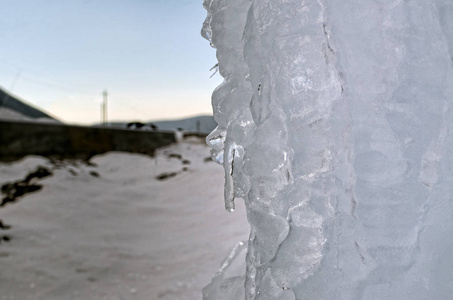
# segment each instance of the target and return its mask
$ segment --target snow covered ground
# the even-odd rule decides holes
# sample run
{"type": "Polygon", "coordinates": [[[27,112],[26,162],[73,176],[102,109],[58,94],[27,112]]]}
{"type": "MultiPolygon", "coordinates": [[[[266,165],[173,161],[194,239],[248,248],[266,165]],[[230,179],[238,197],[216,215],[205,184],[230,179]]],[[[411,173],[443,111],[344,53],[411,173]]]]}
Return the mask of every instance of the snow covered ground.
{"type": "Polygon", "coordinates": [[[24,121],[28,121],[32,118],[30,118],[14,110],[8,108],[2,107],[0,107],[0,120],[9,120],[24,121]]]}
{"type": "Polygon", "coordinates": [[[231,249],[241,240],[246,240],[249,229],[242,202],[238,201],[235,213],[227,213],[223,207],[223,171],[221,167],[205,159],[209,156],[209,150],[202,140],[190,139],[182,143],[160,149],[155,158],[134,154],[114,152],[94,157],[89,164],[78,161],[51,162],[46,158],[32,156],[10,164],[0,164],[0,184],[22,180],[39,166],[46,168],[54,174],[41,179],[35,178],[30,180],[31,184],[42,185],[42,189],[19,198],[17,202],[9,203],[0,208],[0,219],[12,228],[0,231],[0,237],[5,237],[0,244],[0,299],[39,300],[86,299],[201,299],[201,288],[207,284],[231,249]]]}
{"type": "Polygon", "coordinates": [[[43,118],[32,118],[25,115],[15,110],[10,109],[5,107],[0,107],[0,120],[9,121],[22,121],[33,122],[54,123],[60,123],[60,122],[54,119],[42,117],[43,118]]]}

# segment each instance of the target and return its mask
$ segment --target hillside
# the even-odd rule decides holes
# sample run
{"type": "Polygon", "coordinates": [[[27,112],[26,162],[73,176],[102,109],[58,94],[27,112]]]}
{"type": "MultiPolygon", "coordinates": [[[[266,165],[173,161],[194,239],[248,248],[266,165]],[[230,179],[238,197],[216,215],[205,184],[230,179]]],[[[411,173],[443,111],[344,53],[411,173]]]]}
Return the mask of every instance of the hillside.
{"type": "Polygon", "coordinates": [[[51,120],[58,121],[49,115],[38,109],[33,107],[9,93],[0,87],[0,119],[6,119],[29,120],[44,120],[51,120]]]}

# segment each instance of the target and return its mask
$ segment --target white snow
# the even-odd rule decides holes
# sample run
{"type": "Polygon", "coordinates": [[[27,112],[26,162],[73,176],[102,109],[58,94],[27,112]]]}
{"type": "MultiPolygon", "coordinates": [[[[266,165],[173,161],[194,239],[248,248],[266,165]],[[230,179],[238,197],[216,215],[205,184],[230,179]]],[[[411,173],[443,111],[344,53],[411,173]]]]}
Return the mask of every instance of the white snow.
{"type": "Polygon", "coordinates": [[[0,120],[20,120],[24,121],[24,120],[28,121],[32,119],[28,117],[21,113],[11,109],[4,107],[0,107],[0,120]]]}
{"type": "Polygon", "coordinates": [[[31,118],[15,110],[10,109],[5,107],[0,107],[0,120],[11,121],[23,121],[32,122],[53,123],[60,123],[60,122],[54,119],[48,118],[31,118]]]}
{"type": "Polygon", "coordinates": [[[37,181],[44,186],[41,191],[25,195],[15,203],[9,203],[0,209],[0,219],[13,228],[0,232],[0,236],[8,235],[12,240],[0,243],[0,299],[38,300],[85,299],[201,299],[201,288],[206,285],[220,266],[223,259],[240,240],[246,240],[249,230],[243,205],[238,202],[235,214],[226,213],[223,207],[223,170],[216,164],[204,161],[209,155],[209,149],[199,140],[193,139],[158,150],[155,159],[143,155],[114,152],[94,157],[91,161],[97,166],[91,166],[79,161],[66,161],[55,164],[42,157],[31,156],[10,164],[0,164],[0,184],[22,179],[39,165],[54,171],[53,175],[37,181]],[[160,181],[155,176],[176,171],[176,176],[160,181]],[[89,172],[97,172],[100,177],[95,177],[89,172]]]}

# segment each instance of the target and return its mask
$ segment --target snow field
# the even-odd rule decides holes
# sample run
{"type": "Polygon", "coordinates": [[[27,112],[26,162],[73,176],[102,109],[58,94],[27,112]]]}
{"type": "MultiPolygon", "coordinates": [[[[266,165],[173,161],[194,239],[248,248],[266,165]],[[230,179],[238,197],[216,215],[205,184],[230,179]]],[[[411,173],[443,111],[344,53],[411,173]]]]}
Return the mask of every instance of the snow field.
{"type": "Polygon", "coordinates": [[[40,191],[26,195],[14,203],[9,203],[0,209],[0,218],[4,223],[13,226],[8,230],[0,230],[0,236],[8,236],[12,240],[0,243],[0,299],[40,300],[81,299],[201,299],[201,288],[207,284],[231,249],[241,240],[247,239],[249,229],[242,201],[237,201],[237,210],[232,214],[225,212],[223,202],[223,168],[205,159],[209,156],[209,149],[199,139],[189,139],[184,142],[158,150],[154,159],[144,155],[113,152],[91,158],[90,164],[79,161],[52,162],[46,158],[31,156],[10,164],[0,164],[0,184],[21,180],[41,165],[52,171],[54,175],[35,181],[43,186],[40,191]],[[161,180],[155,178],[165,173],[174,175],[161,180]]]}

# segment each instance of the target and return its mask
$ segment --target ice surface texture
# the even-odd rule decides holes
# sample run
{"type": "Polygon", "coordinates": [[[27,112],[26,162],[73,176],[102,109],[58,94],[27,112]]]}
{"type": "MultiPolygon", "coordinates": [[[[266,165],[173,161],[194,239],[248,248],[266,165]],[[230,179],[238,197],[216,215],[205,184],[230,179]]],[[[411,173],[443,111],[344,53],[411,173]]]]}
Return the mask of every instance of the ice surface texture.
{"type": "MultiPolygon", "coordinates": [[[[453,98],[453,2],[449,0],[344,0],[205,0],[204,5],[209,13],[201,32],[217,50],[220,74],[226,79],[214,92],[212,101],[218,128],[208,136],[213,158],[225,167],[225,207],[233,211],[235,197],[244,199],[251,228],[246,258],[245,279],[225,282],[229,285],[245,285],[245,299],[449,299],[453,293],[453,170],[452,102],[453,98]]],[[[217,275],[204,299],[219,299],[213,293],[213,286],[221,286],[223,276],[217,275]]]]}

